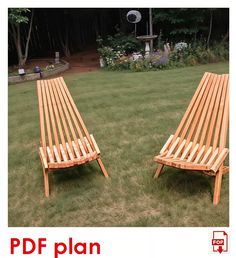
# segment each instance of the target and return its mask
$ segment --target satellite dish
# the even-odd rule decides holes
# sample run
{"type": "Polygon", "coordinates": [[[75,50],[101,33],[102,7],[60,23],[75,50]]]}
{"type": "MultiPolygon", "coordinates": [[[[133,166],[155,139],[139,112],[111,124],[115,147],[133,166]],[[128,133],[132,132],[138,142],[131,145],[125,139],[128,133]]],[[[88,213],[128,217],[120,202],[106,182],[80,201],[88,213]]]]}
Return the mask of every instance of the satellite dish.
{"type": "Polygon", "coordinates": [[[126,16],[127,18],[127,20],[128,22],[136,24],[136,23],[140,22],[140,21],[142,17],[140,12],[136,10],[132,10],[128,12],[126,16]]]}

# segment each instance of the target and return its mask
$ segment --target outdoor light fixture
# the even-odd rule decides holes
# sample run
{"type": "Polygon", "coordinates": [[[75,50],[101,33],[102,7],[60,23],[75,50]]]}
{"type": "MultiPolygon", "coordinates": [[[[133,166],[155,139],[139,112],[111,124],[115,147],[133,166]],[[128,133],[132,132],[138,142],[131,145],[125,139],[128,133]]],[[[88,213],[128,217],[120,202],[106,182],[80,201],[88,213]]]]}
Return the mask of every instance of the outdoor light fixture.
{"type": "Polygon", "coordinates": [[[39,73],[40,77],[41,78],[42,78],[41,69],[39,66],[35,66],[33,70],[35,74],[36,73],[39,73]]]}
{"type": "Polygon", "coordinates": [[[23,68],[19,68],[21,69],[18,69],[18,74],[21,76],[25,75],[26,73],[24,69],[23,68]]]}
{"type": "Polygon", "coordinates": [[[39,66],[35,66],[34,69],[34,73],[40,73],[41,71],[40,67],[39,66]]]}

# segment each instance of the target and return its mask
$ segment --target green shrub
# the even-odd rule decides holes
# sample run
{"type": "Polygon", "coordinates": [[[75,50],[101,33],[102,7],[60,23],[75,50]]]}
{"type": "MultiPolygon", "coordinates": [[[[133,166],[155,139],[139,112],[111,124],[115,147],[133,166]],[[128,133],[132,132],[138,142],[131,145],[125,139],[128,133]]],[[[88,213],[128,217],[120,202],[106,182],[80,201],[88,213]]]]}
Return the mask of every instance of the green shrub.
{"type": "Polygon", "coordinates": [[[151,68],[148,61],[146,60],[137,60],[130,63],[130,70],[134,72],[140,72],[148,70],[150,68],[151,68]]]}
{"type": "Polygon", "coordinates": [[[100,38],[102,37],[98,37],[97,42],[98,43],[100,47],[108,46],[115,50],[116,51],[120,51],[125,53],[126,54],[130,54],[134,52],[142,51],[143,50],[142,43],[138,40],[131,34],[127,35],[124,34],[119,32],[113,36],[109,36],[105,39],[100,38]]]}
{"type": "Polygon", "coordinates": [[[165,52],[159,50],[155,52],[148,58],[141,58],[137,60],[133,60],[130,54],[134,52],[138,52],[140,49],[140,43],[131,35],[127,36],[119,33],[114,36],[115,37],[108,36],[106,40],[98,39],[98,41],[101,47],[98,50],[105,63],[107,69],[112,70],[130,70],[134,72],[146,71],[188,66],[193,66],[199,64],[204,64],[227,60],[228,60],[229,56],[229,48],[227,43],[215,43],[208,49],[206,48],[206,44],[204,41],[200,42],[195,42],[192,44],[188,44],[184,42],[179,42],[174,45],[172,44],[171,50],[168,54],[165,52]]]}
{"type": "Polygon", "coordinates": [[[229,47],[228,43],[223,42],[225,43],[221,43],[219,44],[215,43],[212,48],[214,53],[217,58],[218,56],[218,60],[221,61],[228,60],[229,58],[229,47]]]}

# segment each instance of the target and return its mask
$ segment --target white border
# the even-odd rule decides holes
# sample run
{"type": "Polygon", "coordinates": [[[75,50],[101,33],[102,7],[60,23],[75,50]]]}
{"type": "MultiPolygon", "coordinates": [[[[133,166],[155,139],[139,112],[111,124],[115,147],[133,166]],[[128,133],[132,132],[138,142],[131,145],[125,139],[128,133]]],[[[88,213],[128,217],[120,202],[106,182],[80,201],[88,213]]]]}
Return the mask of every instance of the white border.
{"type": "MultiPolygon", "coordinates": [[[[53,257],[52,248],[53,242],[66,240],[71,236],[78,241],[100,241],[102,248],[102,254],[94,257],[134,258],[149,257],[179,257],[183,258],[196,257],[210,257],[220,255],[211,252],[211,246],[210,244],[212,231],[218,228],[8,228],[7,217],[7,152],[8,149],[7,134],[8,99],[7,92],[8,88],[7,83],[7,20],[7,8],[10,7],[133,7],[210,7],[230,7],[230,47],[231,51],[230,64],[231,85],[230,94],[230,191],[230,227],[224,229],[220,228],[219,230],[225,230],[229,235],[229,247],[230,253],[221,255],[232,257],[236,257],[236,217],[235,206],[236,186],[235,188],[236,176],[233,170],[236,170],[236,160],[235,156],[236,150],[235,140],[236,124],[235,114],[236,114],[235,102],[236,96],[236,81],[234,67],[236,55],[234,51],[236,43],[235,36],[235,24],[236,10],[233,1],[221,1],[217,0],[207,1],[161,1],[145,1],[136,0],[129,1],[125,0],[115,1],[86,1],[68,0],[64,2],[42,0],[33,2],[29,0],[21,1],[14,0],[5,2],[1,1],[0,16],[1,20],[0,27],[1,35],[0,76],[1,80],[0,97],[0,116],[1,120],[0,135],[0,160],[1,164],[0,195],[0,206],[1,210],[0,221],[0,257],[16,257],[9,255],[9,237],[48,237],[48,243],[51,248],[47,248],[47,255],[35,256],[29,255],[25,257],[53,257]]],[[[26,256],[18,255],[17,258],[26,256]]]]}

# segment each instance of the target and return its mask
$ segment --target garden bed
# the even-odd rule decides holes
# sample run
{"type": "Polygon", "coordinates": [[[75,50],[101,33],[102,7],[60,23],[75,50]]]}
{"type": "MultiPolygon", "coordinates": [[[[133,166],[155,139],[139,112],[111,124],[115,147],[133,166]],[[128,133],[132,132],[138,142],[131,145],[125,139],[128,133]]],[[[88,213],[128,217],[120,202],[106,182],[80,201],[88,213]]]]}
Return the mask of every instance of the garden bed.
{"type": "Polygon", "coordinates": [[[60,59],[60,63],[56,64],[51,60],[47,59],[31,59],[25,68],[26,74],[24,75],[18,75],[18,70],[15,66],[9,69],[10,71],[8,77],[8,82],[9,84],[35,80],[42,78],[44,78],[63,72],[69,69],[69,64],[67,61],[60,59]],[[39,66],[41,70],[41,74],[39,73],[34,73],[33,68],[37,66],[39,66]]]}

